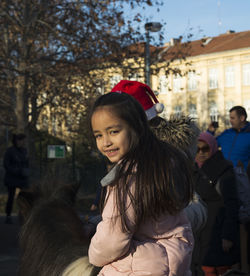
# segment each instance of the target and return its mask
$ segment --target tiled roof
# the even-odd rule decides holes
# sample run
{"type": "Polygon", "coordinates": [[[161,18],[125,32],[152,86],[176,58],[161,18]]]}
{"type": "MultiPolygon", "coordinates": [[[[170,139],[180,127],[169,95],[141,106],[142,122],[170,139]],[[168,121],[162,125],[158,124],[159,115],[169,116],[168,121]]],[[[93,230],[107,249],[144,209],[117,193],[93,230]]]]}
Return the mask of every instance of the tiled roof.
{"type": "MultiPolygon", "coordinates": [[[[126,52],[127,56],[132,56],[130,57],[139,56],[144,56],[145,54],[145,46],[146,48],[145,42],[138,42],[138,43],[127,46],[129,47],[124,48],[124,52],[126,52]]],[[[158,47],[151,45],[150,46],[150,53],[152,54],[157,53],[163,49],[165,47],[158,47]]]]}
{"type": "Polygon", "coordinates": [[[170,59],[180,58],[181,51],[184,56],[193,56],[204,55],[219,52],[232,50],[250,47],[250,31],[246,31],[242,32],[234,33],[229,32],[229,33],[222,34],[216,37],[209,37],[198,40],[185,43],[177,43],[173,46],[167,46],[163,47],[163,51],[162,58],[163,60],[170,59]]]}
{"type": "MultiPolygon", "coordinates": [[[[194,41],[189,42],[181,43],[177,41],[174,46],[168,45],[161,47],[150,45],[150,50],[151,62],[157,62],[166,60],[185,59],[186,57],[202,55],[219,52],[244,48],[250,47],[250,31],[244,31],[246,32],[230,33],[222,34],[216,37],[209,37],[194,41]]],[[[145,57],[145,42],[137,42],[139,43],[132,44],[124,48],[123,51],[98,59],[99,64],[114,60],[115,62],[121,60],[121,58],[131,58],[145,57]]],[[[92,59],[84,59],[83,62],[84,66],[89,65],[94,67],[97,61],[96,57],[92,59]]]]}

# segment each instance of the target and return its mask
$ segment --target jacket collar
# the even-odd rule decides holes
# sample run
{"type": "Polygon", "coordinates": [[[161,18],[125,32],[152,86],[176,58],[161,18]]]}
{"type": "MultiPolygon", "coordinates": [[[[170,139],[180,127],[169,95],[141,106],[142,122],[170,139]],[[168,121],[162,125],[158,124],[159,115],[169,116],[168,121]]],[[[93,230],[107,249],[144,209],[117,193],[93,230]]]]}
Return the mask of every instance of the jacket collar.
{"type": "Polygon", "coordinates": [[[250,132],[250,122],[247,121],[245,126],[239,131],[243,132],[250,132]]]}
{"type": "Polygon", "coordinates": [[[240,131],[235,130],[237,129],[232,128],[230,128],[236,132],[240,133],[244,132],[248,132],[246,133],[250,132],[250,122],[247,121],[244,127],[241,128],[240,131]]]}
{"type": "Polygon", "coordinates": [[[114,180],[116,176],[116,174],[119,168],[119,164],[116,164],[108,173],[107,175],[102,178],[100,182],[102,186],[103,187],[107,186],[112,183],[113,179],[114,180]]]}

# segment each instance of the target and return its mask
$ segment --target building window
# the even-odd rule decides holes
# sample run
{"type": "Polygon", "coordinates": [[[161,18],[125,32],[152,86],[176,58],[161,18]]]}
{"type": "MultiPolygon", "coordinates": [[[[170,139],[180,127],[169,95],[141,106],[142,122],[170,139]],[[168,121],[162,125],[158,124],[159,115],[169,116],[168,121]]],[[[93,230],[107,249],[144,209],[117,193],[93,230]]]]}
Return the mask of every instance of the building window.
{"type": "Polygon", "coordinates": [[[129,80],[134,81],[140,81],[142,77],[139,73],[132,73],[134,74],[130,74],[128,77],[129,80]]]}
{"type": "Polygon", "coordinates": [[[57,120],[55,116],[56,115],[52,115],[51,122],[52,130],[52,134],[55,135],[57,134],[58,129],[57,120]]]}
{"type": "Polygon", "coordinates": [[[188,89],[189,91],[193,91],[197,89],[197,80],[196,73],[194,72],[189,72],[188,75],[188,89]]]}
{"type": "Polygon", "coordinates": [[[209,107],[209,113],[211,121],[216,121],[217,123],[219,116],[218,108],[216,104],[216,102],[215,104],[214,102],[210,104],[209,107]]]}
{"type": "Polygon", "coordinates": [[[65,125],[67,129],[68,132],[71,132],[73,130],[73,126],[74,122],[72,114],[69,113],[69,115],[68,113],[65,121],[65,125]]]}
{"type": "Polygon", "coordinates": [[[235,107],[235,102],[230,100],[228,101],[226,101],[225,104],[225,111],[224,122],[226,127],[230,127],[231,126],[230,123],[230,118],[229,111],[234,105],[235,107]]]}
{"type": "Polygon", "coordinates": [[[174,107],[174,114],[177,118],[178,117],[182,116],[182,106],[180,105],[178,105],[174,107]]]}
{"type": "Polygon", "coordinates": [[[244,64],[243,67],[243,85],[248,86],[250,85],[250,64],[244,64]]]}
{"type": "Polygon", "coordinates": [[[100,87],[96,87],[96,92],[99,94],[103,95],[104,93],[104,89],[105,91],[104,86],[98,86],[100,87]]]}
{"type": "Polygon", "coordinates": [[[225,69],[225,87],[234,87],[235,85],[235,67],[233,66],[227,66],[225,69]]]}
{"type": "Polygon", "coordinates": [[[122,80],[122,76],[120,75],[115,75],[111,77],[110,80],[110,87],[111,89],[118,83],[122,80]]]}
{"type": "Polygon", "coordinates": [[[248,100],[244,100],[243,105],[243,106],[246,110],[248,116],[247,116],[249,119],[250,115],[250,99],[248,100]]]}
{"type": "Polygon", "coordinates": [[[166,94],[168,90],[167,87],[167,77],[165,75],[161,75],[159,78],[159,93],[164,94],[166,94]]]}
{"type": "Polygon", "coordinates": [[[104,94],[105,90],[105,81],[102,79],[97,79],[96,82],[96,92],[99,94],[104,94]]]}
{"type": "Polygon", "coordinates": [[[181,92],[182,86],[182,77],[178,74],[176,75],[174,75],[173,78],[173,92],[181,92]]]}
{"type": "Polygon", "coordinates": [[[198,118],[196,105],[194,104],[190,104],[188,108],[189,115],[188,113],[189,117],[190,117],[194,119],[197,119],[198,118]]]}
{"type": "Polygon", "coordinates": [[[229,116],[229,111],[234,105],[235,107],[235,103],[232,101],[227,101],[225,104],[225,110],[226,116],[229,116]]]}
{"type": "Polygon", "coordinates": [[[44,114],[43,114],[41,118],[41,124],[43,129],[48,130],[48,116],[44,114]]]}
{"type": "Polygon", "coordinates": [[[209,71],[209,89],[214,89],[218,88],[218,70],[215,68],[210,68],[209,71]]]}

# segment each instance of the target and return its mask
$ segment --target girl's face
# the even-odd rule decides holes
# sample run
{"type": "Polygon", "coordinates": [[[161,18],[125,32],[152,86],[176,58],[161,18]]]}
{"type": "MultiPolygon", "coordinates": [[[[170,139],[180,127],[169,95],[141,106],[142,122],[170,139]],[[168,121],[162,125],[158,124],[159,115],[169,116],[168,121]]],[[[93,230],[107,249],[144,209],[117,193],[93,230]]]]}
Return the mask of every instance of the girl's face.
{"type": "Polygon", "coordinates": [[[208,159],[210,158],[211,154],[210,148],[208,144],[206,142],[202,141],[198,141],[197,149],[197,153],[196,158],[199,162],[203,163],[208,159]]]}
{"type": "Polygon", "coordinates": [[[105,156],[113,163],[120,161],[129,150],[130,146],[130,130],[126,122],[117,117],[114,113],[112,113],[108,107],[101,107],[94,112],[91,119],[91,123],[94,136],[95,137],[98,150],[105,156]]]}

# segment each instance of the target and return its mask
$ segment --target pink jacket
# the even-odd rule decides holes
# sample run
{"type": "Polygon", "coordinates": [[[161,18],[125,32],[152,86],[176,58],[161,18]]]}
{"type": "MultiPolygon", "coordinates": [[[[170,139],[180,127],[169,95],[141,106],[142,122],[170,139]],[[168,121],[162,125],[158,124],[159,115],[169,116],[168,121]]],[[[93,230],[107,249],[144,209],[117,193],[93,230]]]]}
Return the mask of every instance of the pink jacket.
{"type": "Polygon", "coordinates": [[[189,269],[192,255],[193,243],[193,237],[191,227],[184,212],[180,212],[177,216],[165,215],[160,217],[157,222],[149,221],[145,223],[135,232],[134,228],[134,211],[128,200],[127,205],[127,214],[131,233],[124,233],[121,229],[121,225],[119,217],[115,222],[111,218],[118,215],[114,207],[115,205],[115,197],[114,188],[108,187],[109,197],[102,214],[102,221],[98,224],[96,232],[91,241],[89,249],[89,259],[90,263],[96,266],[103,267],[98,275],[103,276],[140,276],[144,275],[159,276],[192,276],[189,269]]]}

